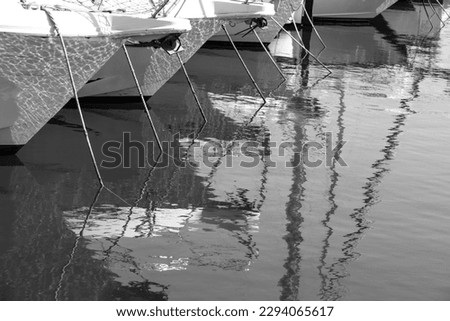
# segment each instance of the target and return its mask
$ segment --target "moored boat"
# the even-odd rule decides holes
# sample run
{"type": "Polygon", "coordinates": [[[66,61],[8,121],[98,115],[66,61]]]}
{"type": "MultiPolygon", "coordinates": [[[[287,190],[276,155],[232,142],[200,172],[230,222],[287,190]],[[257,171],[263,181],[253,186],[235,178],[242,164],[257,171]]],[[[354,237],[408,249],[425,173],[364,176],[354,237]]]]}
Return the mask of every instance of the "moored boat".
{"type": "Polygon", "coordinates": [[[0,14],[0,91],[1,95],[0,106],[0,154],[14,153],[31,139],[74,95],[66,63],[68,58],[72,67],[73,79],[76,90],[80,89],[123,44],[131,39],[138,41],[149,41],[161,38],[169,34],[178,34],[190,30],[190,24],[188,20],[169,18],[152,19],[150,14],[129,14],[121,12],[107,12],[95,11],[81,4],[66,5],[65,1],[30,1],[8,0],[3,3],[3,9],[0,14]],[[60,42],[60,34],[67,48],[67,57],[60,42]]]}
{"type": "MultiPolygon", "coordinates": [[[[272,19],[268,20],[267,26],[261,29],[256,29],[259,37],[264,44],[269,44],[280,31],[280,25],[283,26],[284,24],[292,22],[293,13],[302,12],[303,8],[302,4],[305,0],[292,0],[294,1],[278,0],[274,1],[270,0],[262,0],[265,2],[269,2],[274,3],[276,12],[272,19]]],[[[242,22],[237,24],[230,24],[228,27],[231,37],[235,43],[241,46],[247,46],[253,43],[259,43],[260,41],[250,30],[246,32],[241,32],[249,27],[245,22],[242,22]]],[[[211,42],[216,42],[220,43],[229,42],[228,36],[221,30],[211,38],[211,42]]]]}
{"type": "MultiPolygon", "coordinates": [[[[221,25],[230,23],[235,24],[241,23],[246,27],[245,21],[255,18],[269,17],[275,15],[274,4],[262,2],[249,2],[242,0],[196,0],[184,1],[174,0],[168,2],[157,16],[166,17],[188,18],[191,22],[192,30],[180,37],[183,48],[179,53],[181,58],[184,62],[188,61],[200,48],[207,41],[221,29],[221,25]]],[[[138,47],[129,47],[130,54],[143,94],[148,97],[153,95],[180,69],[180,63],[176,55],[169,55],[162,50],[156,50],[152,48],[138,47]]],[[[115,97],[131,97],[139,95],[133,78],[128,69],[126,58],[122,52],[118,52],[111,61],[106,64],[79,93],[81,97],[115,97]]],[[[143,0],[136,0],[135,3],[141,3],[143,0]]]]}

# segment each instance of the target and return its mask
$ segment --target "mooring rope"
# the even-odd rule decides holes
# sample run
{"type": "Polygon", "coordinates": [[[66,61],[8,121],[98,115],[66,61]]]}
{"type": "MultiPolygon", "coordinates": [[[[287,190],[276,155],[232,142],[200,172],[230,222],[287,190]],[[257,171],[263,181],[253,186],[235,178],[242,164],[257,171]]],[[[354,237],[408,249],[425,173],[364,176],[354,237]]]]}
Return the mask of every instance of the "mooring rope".
{"type": "Polygon", "coordinates": [[[65,60],[70,80],[74,97],[77,107],[81,121],[86,140],[90,154],[96,173],[98,179],[101,186],[103,187],[105,186],[100,173],[97,163],[96,159],[89,136],[81,107],[73,74],[68,54],[64,39],[62,33],[61,33],[57,24],[51,12],[46,8],[42,7],[42,9],[48,16],[60,40],[65,58],[65,60]]]}
{"type": "Polygon", "coordinates": [[[150,113],[150,109],[145,99],[138,79],[135,71],[125,43],[122,46],[131,72],[135,83],[144,108],[146,114],[153,133],[157,141],[158,146],[160,151],[158,158],[159,160],[159,158],[163,152],[163,148],[158,134],[155,127],[152,117],[150,113]]]}
{"type": "Polygon", "coordinates": [[[425,0],[422,0],[422,4],[427,17],[429,24],[430,22],[431,27],[429,33],[431,33],[431,32],[434,28],[434,24],[432,23],[431,18],[429,14],[427,8],[426,10],[425,0]]]}
{"type": "Polygon", "coordinates": [[[156,11],[152,14],[152,18],[156,18],[158,14],[162,11],[169,2],[171,0],[165,0],[159,7],[154,10],[156,11]]]}
{"type": "Polygon", "coordinates": [[[207,123],[207,119],[204,111],[202,107],[194,87],[192,82],[189,76],[185,67],[185,65],[179,53],[177,51],[176,55],[180,63],[180,65],[187,81],[188,83],[194,98],[199,109],[203,119],[205,123],[207,123]]]}
{"type": "Polygon", "coordinates": [[[280,28],[283,31],[295,42],[308,54],[312,56],[316,62],[317,62],[331,74],[333,72],[323,63],[313,54],[300,42],[287,31],[277,20],[272,17],[271,16],[271,20],[273,20],[280,28]]]}
{"type": "MultiPolygon", "coordinates": [[[[428,3],[431,7],[433,11],[444,26],[445,26],[445,22],[443,21],[441,16],[438,13],[434,7],[430,0],[428,0],[428,3]]],[[[435,1],[439,3],[440,0],[435,1]]]]}
{"type": "MultiPolygon", "coordinates": [[[[297,26],[297,24],[294,19],[294,12],[292,12],[293,25],[300,42],[304,45],[306,45],[305,44],[299,30],[297,26]]],[[[305,54],[301,56],[300,63],[302,64],[304,60],[308,55],[305,51],[305,54]]]]}
{"type": "Polygon", "coordinates": [[[182,70],[189,85],[191,91],[193,95],[195,101],[203,119],[203,122],[199,129],[198,129],[196,133],[193,133],[192,141],[190,145],[186,148],[186,151],[184,157],[184,161],[188,158],[190,150],[195,143],[195,140],[199,137],[206,126],[208,122],[207,119],[206,115],[196,92],[193,84],[187,71],[185,67],[185,64],[182,59],[179,53],[180,52],[176,52],[177,57],[180,63],[182,70]]]}
{"type": "Polygon", "coordinates": [[[283,80],[280,85],[286,81],[288,80],[280,68],[271,54],[263,42],[258,34],[255,29],[252,29],[252,31],[255,36],[258,40],[262,47],[273,64],[282,77],[283,79],[283,80]]]}
{"type": "MultiPolygon", "coordinates": [[[[327,47],[325,43],[320,35],[320,34],[316,28],[314,23],[313,20],[309,14],[307,8],[306,10],[305,2],[306,1],[302,0],[301,7],[302,7],[305,14],[314,31],[324,48],[326,48],[327,47]]],[[[293,21],[294,23],[295,25],[295,21],[293,21]]]]}
{"type": "Polygon", "coordinates": [[[99,9],[101,8],[103,4],[103,0],[101,0],[98,6],[97,10],[101,10],[99,9]]]}
{"type": "Polygon", "coordinates": [[[252,82],[258,92],[258,93],[263,100],[263,104],[260,106],[259,110],[267,103],[266,99],[262,92],[251,73],[248,68],[245,62],[239,52],[227,29],[225,25],[223,24],[222,23],[222,28],[227,36],[233,48],[241,63],[252,82]]]}
{"type": "Polygon", "coordinates": [[[68,259],[67,263],[63,266],[58,284],[55,293],[55,300],[58,301],[60,292],[62,288],[64,279],[67,273],[67,268],[71,265],[73,261],[80,241],[87,226],[88,221],[93,212],[95,205],[99,198],[100,194],[104,187],[100,187],[97,191],[92,203],[85,217],[81,230],[76,238],[68,259]]]}
{"type": "Polygon", "coordinates": [[[449,13],[447,11],[443,5],[441,4],[439,0],[437,1],[436,1],[440,7],[444,12],[447,16],[449,18],[445,19],[448,20],[450,17],[449,13]]]}

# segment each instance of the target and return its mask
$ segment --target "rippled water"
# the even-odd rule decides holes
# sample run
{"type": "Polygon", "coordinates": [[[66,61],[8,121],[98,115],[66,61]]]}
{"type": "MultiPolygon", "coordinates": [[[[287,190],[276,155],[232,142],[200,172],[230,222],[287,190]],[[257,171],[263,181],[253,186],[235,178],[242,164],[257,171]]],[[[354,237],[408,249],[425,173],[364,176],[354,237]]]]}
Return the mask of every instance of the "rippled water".
{"type": "MultiPolygon", "coordinates": [[[[202,48],[187,65],[208,122],[201,131],[202,119],[182,73],[178,74],[149,101],[159,137],[177,147],[168,151],[171,157],[186,161],[178,165],[164,155],[167,166],[138,168],[138,146],[132,150],[130,168],[101,169],[107,188],[100,192],[75,109],[65,108],[14,158],[0,158],[0,296],[1,300],[110,300],[114,299],[173,300],[450,300],[449,270],[450,224],[448,209],[450,175],[449,84],[450,26],[431,29],[423,7],[417,5],[388,11],[371,26],[318,26],[318,31],[327,45],[324,51],[315,35],[310,36],[310,50],[333,72],[330,76],[318,63],[301,61],[302,53],[289,36],[281,35],[270,47],[287,79],[285,83],[263,51],[242,50],[242,55],[267,98],[267,104],[255,115],[262,102],[232,50],[202,48]],[[336,159],[327,161],[326,147],[333,149],[338,143],[344,144],[336,159]],[[253,142],[253,158],[238,148],[246,142],[253,142]],[[310,147],[309,160],[298,161],[304,146],[310,147]],[[253,162],[252,166],[242,166],[243,162],[253,162]],[[316,167],[309,163],[323,161],[316,167]]],[[[86,120],[99,162],[112,160],[100,152],[106,141],[121,141],[126,131],[134,142],[155,141],[140,104],[84,104],[86,120]]],[[[155,155],[145,150],[145,164],[155,155]]],[[[436,14],[431,19],[438,26],[436,14]]]]}

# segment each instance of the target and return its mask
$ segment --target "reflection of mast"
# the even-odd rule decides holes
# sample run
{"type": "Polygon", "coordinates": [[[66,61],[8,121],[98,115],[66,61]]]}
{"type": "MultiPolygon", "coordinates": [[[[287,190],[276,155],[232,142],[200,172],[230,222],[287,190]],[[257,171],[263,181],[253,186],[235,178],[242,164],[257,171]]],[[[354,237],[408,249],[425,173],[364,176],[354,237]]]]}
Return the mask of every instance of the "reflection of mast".
{"type": "Polygon", "coordinates": [[[379,201],[378,191],[378,187],[381,183],[383,178],[390,170],[388,166],[390,161],[394,160],[394,153],[399,145],[399,137],[403,130],[407,117],[415,112],[409,108],[409,103],[415,99],[418,95],[420,81],[424,78],[420,73],[414,80],[410,98],[400,100],[400,107],[403,111],[395,117],[393,127],[389,129],[390,134],[386,136],[386,146],[380,151],[384,154],[380,159],[376,160],[371,166],[374,170],[373,176],[367,178],[367,182],[363,188],[365,190],[363,199],[364,205],[359,208],[353,210],[353,212],[350,216],[356,225],[356,230],[344,236],[347,240],[343,243],[342,253],[343,257],[339,259],[328,268],[331,274],[338,280],[345,277],[345,266],[360,256],[356,249],[366,230],[370,228],[370,221],[365,217],[371,208],[379,201]]]}
{"type": "MultiPolygon", "coordinates": [[[[336,159],[339,158],[341,150],[339,150],[334,158],[330,167],[331,175],[330,179],[331,181],[330,188],[328,194],[328,200],[331,206],[329,211],[325,215],[325,217],[322,223],[327,230],[326,236],[323,242],[322,252],[320,257],[319,274],[322,280],[320,292],[321,300],[338,300],[341,296],[339,291],[340,283],[334,284],[340,280],[332,276],[332,273],[327,277],[325,269],[326,263],[326,259],[330,245],[330,239],[333,233],[333,229],[329,224],[337,209],[336,196],[335,192],[340,176],[336,169],[336,159]]],[[[346,108],[344,101],[345,95],[344,91],[340,90],[340,108],[338,114],[337,122],[339,130],[337,137],[337,142],[343,142],[345,126],[344,125],[344,118],[343,118],[346,108]]]]}
{"type": "MultiPolygon", "coordinates": [[[[302,70],[301,75],[302,82],[302,86],[306,87],[308,86],[309,76],[309,64],[310,66],[309,56],[308,52],[306,50],[302,50],[302,52],[300,58],[302,70]]],[[[311,42],[312,30],[311,28],[305,27],[302,31],[302,40],[306,49],[309,51],[311,46],[311,42]]]]}
{"type": "Polygon", "coordinates": [[[297,150],[292,163],[294,163],[292,184],[291,191],[286,208],[287,223],[286,228],[287,234],[283,237],[287,244],[288,256],[285,262],[284,267],[286,271],[285,275],[280,279],[279,284],[282,288],[280,298],[281,301],[290,300],[298,300],[300,280],[301,260],[300,246],[303,240],[302,234],[300,229],[304,220],[301,212],[303,199],[305,190],[303,186],[306,181],[306,172],[301,161],[301,153],[306,134],[304,128],[297,125],[294,129],[296,133],[295,138],[295,146],[297,150]]]}
{"type": "MultiPolygon", "coordinates": [[[[268,179],[267,176],[269,172],[269,165],[267,160],[270,159],[271,152],[270,147],[270,137],[266,132],[262,145],[263,149],[262,154],[263,168],[261,174],[261,185],[259,189],[259,194],[260,198],[259,202],[254,202],[253,206],[255,211],[260,212],[266,198],[267,183],[268,179]]],[[[253,240],[253,234],[245,231],[243,236],[239,236],[240,242],[245,245],[246,245],[249,251],[248,256],[249,259],[253,259],[259,257],[259,251],[256,244],[253,240]],[[248,241],[246,242],[243,237],[247,237],[248,241]]]]}
{"type": "MultiPolygon", "coordinates": [[[[301,74],[302,86],[306,88],[308,87],[310,71],[309,66],[310,68],[310,64],[311,48],[311,42],[313,31],[313,28],[306,26],[302,28],[302,37],[296,27],[295,29],[297,35],[299,39],[303,44],[301,52],[301,56],[299,58],[301,66],[301,74]]],[[[326,67],[329,73],[318,79],[314,83],[309,86],[311,88],[318,84],[321,81],[329,77],[332,73],[330,69],[326,67]]],[[[327,49],[322,39],[315,28],[314,29],[316,33],[323,46],[317,54],[317,58],[319,58],[323,51],[327,49]]]]}
{"type": "MultiPolygon", "coordinates": [[[[301,230],[304,218],[301,212],[305,195],[305,189],[304,185],[307,181],[303,158],[306,156],[303,149],[307,141],[307,135],[306,130],[302,124],[296,124],[294,128],[295,135],[294,139],[294,157],[291,162],[294,166],[292,184],[290,191],[289,200],[286,206],[287,223],[286,228],[287,234],[283,237],[287,245],[288,255],[284,265],[286,271],[284,276],[280,279],[279,284],[281,291],[280,300],[298,300],[300,287],[301,265],[302,256],[300,247],[304,240],[301,230]]],[[[321,117],[321,111],[317,99],[304,99],[300,98],[302,105],[306,110],[300,116],[306,118],[321,117]]],[[[309,76],[309,66],[308,59],[303,59],[302,67],[301,80],[304,87],[308,86],[309,76]]],[[[323,135],[322,129],[319,124],[316,128],[313,124],[313,128],[323,135]]],[[[307,43],[309,47],[309,40],[306,35],[307,43]]],[[[299,98],[294,97],[294,101],[299,98]]]]}
{"type": "MultiPolygon", "coordinates": [[[[374,171],[373,175],[367,179],[367,182],[363,188],[364,192],[363,206],[354,210],[350,217],[355,221],[357,230],[344,236],[347,240],[343,244],[342,252],[344,257],[339,259],[327,268],[325,260],[329,244],[329,240],[333,232],[332,228],[328,226],[330,216],[334,214],[337,208],[334,191],[339,179],[339,174],[334,171],[334,162],[331,168],[333,172],[331,177],[332,183],[330,187],[329,198],[331,204],[331,208],[326,215],[326,219],[323,222],[325,227],[328,228],[328,235],[324,242],[323,252],[321,260],[320,273],[322,280],[321,299],[326,300],[335,300],[340,298],[342,294],[339,292],[340,284],[340,280],[346,276],[345,267],[350,261],[357,259],[360,254],[355,251],[366,230],[370,227],[370,223],[366,217],[371,208],[379,201],[378,193],[378,187],[381,183],[383,178],[390,170],[388,166],[389,162],[394,159],[394,153],[399,144],[399,137],[403,130],[407,117],[415,112],[409,107],[409,103],[418,97],[419,87],[419,83],[424,77],[422,72],[423,68],[417,68],[419,72],[415,74],[409,98],[400,100],[400,108],[402,112],[395,116],[394,122],[394,126],[389,129],[390,134],[386,136],[386,145],[381,151],[384,155],[372,164],[374,171]],[[324,271],[325,268],[330,276],[327,281],[324,271]]],[[[344,138],[340,134],[343,133],[344,127],[342,123],[342,118],[345,107],[343,104],[343,98],[341,95],[341,104],[342,108],[338,119],[339,129],[339,142],[344,138]]]]}
{"type": "MultiPolygon", "coordinates": [[[[270,152],[270,137],[262,126],[251,125],[250,123],[246,123],[237,129],[234,133],[232,139],[225,149],[222,155],[220,155],[213,165],[207,177],[208,184],[206,186],[205,191],[207,194],[213,183],[213,179],[221,168],[227,168],[223,167],[227,161],[223,158],[234,157],[231,154],[236,143],[242,140],[253,141],[259,137],[264,133],[264,139],[258,147],[262,147],[258,155],[263,164],[260,175],[261,176],[260,185],[258,189],[258,193],[255,198],[249,197],[249,190],[241,187],[232,192],[227,193],[227,200],[204,200],[204,206],[209,206],[213,208],[226,206],[231,209],[237,209],[244,212],[245,216],[251,219],[251,215],[258,215],[266,197],[266,187],[268,179],[267,177],[269,170],[270,152]]],[[[252,260],[258,257],[259,251],[253,238],[252,227],[249,223],[247,226],[236,231],[235,234],[240,243],[248,249],[246,256],[252,260]]],[[[220,130],[220,127],[216,129],[220,130]]]]}

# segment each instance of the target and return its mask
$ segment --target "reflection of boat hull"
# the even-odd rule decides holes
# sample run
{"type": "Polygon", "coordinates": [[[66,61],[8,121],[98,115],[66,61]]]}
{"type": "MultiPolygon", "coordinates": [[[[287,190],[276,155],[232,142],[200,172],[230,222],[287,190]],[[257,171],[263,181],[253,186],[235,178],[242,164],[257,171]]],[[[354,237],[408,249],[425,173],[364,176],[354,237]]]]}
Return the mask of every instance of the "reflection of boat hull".
{"type": "MultiPolygon", "coordinates": [[[[314,55],[320,53],[319,59],[326,65],[355,65],[365,63],[369,63],[375,65],[394,65],[406,61],[406,50],[402,50],[401,47],[390,42],[372,26],[338,26],[320,25],[317,29],[322,38],[327,45],[324,49],[321,43],[316,37],[312,38],[309,44],[309,49],[314,55]]],[[[293,64],[299,64],[303,55],[302,48],[295,43],[286,33],[282,33],[270,44],[269,49],[274,56],[285,61],[289,61],[293,64]]],[[[291,31],[291,35],[295,38],[297,37],[296,31],[291,31]]]]}
{"type": "MultiPolygon", "coordinates": [[[[314,18],[329,19],[371,19],[381,13],[399,0],[321,0],[314,0],[313,14],[314,18]]],[[[295,16],[295,22],[300,23],[302,19],[302,12],[297,12],[295,16]]]]}
{"type": "Polygon", "coordinates": [[[432,8],[427,4],[425,7],[421,2],[411,4],[414,10],[387,10],[381,15],[388,23],[390,28],[392,28],[399,37],[405,37],[409,38],[414,37],[421,37],[432,38],[436,36],[440,33],[441,29],[440,27],[441,19],[445,20],[445,16],[441,17],[443,13],[441,7],[434,3],[432,8]],[[433,14],[435,10],[439,15],[433,14]]]}
{"type": "MultiPolygon", "coordinates": [[[[202,174],[210,172],[196,167],[183,169],[170,165],[154,170],[146,187],[143,181],[149,177],[149,169],[138,171],[135,167],[124,173],[124,169],[101,170],[105,182],[109,188],[132,204],[139,203],[129,218],[130,209],[122,201],[104,190],[88,219],[76,252],[62,283],[67,292],[77,290],[70,287],[74,277],[79,277],[76,262],[81,261],[80,253],[86,251],[113,275],[113,280],[121,283],[122,288],[131,282],[146,280],[171,286],[169,293],[171,299],[197,299],[191,292],[214,298],[221,297],[201,290],[203,285],[209,288],[220,289],[228,283],[235,288],[245,281],[247,272],[259,267],[258,241],[275,235],[269,242],[281,235],[285,225],[276,223],[279,228],[266,233],[271,235],[260,235],[259,226],[262,221],[258,212],[252,211],[251,204],[259,205],[264,201],[260,192],[264,183],[261,178],[263,166],[247,171],[249,177],[242,175],[236,167],[232,172],[237,181],[230,184],[231,176],[226,177],[228,188],[222,185],[222,178],[231,172],[220,168],[218,173],[212,177],[215,182],[208,186],[202,174]],[[211,275],[207,282],[191,283],[197,279],[196,275],[211,275]],[[236,281],[231,283],[228,278],[215,277],[218,273],[231,275],[236,281]],[[141,203],[135,199],[144,194],[141,203]],[[252,189],[248,193],[242,189],[252,189]]],[[[91,170],[88,153],[80,153],[80,146],[85,146],[80,135],[76,110],[64,109],[50,126],[46,126],[37,139],[24,149],[21,158],[33,170],[32,174],[43,185],[57,189],[56,198],[64,197],[65,211],[59,216],[65,219],[63,226],[72,230],[71,235],[79,235],[93,195],[91,191],[95,184],[95,176],[91,170]],[[55,172],[46,164],[62,164],[55,172]],[[48,153],[41,148],[46,145],[48,153]]],[[[203,54],[198,55],[185,66],[199,73],[193,79],[198,89],[197,93],[209,120],[202,136],[228,141],[240,127],[223,114],[232,117],[227,111],[233,104],[224,105],[209,100],[209,92],[216,92],[215,96],[228,93],[234,104],[234,111],[242,110],[255,95],[246,77],[235,77],[240,68],[233,51],[225,50],[217,57],[215,51],[202,50],[203,54]],[[220,73],[211,72],[201,77],[203,70],[197,71],[194,62],[207,70],[208,65],[224,69],[229,63],[222,59],[228,59],[235,69],[225,76],[238,83],[214,83],[212,77],[222,78],[220,73]]],[[[152,112],[160,138],[166,141],[173,132],[188,132],[189,128],[198,129],[195,122],[200,117],[191,94],[183,82],[183,75],[180,71],[153,99],[157,99],[163,92],[160,103],[152,102],[152,112]]],[[[91,130],[93,146],[99,161],[103,160],[99,149],[104,141],[119,140],[124,131],[132,132],[132,141],[146,141],[154,137],[146,134],[150,130],[140,105],[136,104],[138,110],[134,111],[123,105],[124,110],[89,109],[86,113],[86,122],[91,130]]],[[[268,71],[261,63],[268,60],[264,52],[244,51],[243,55],[252,70],[268,71]]],[[[282,220],[283,211],[277,211],[269,220],[274,218],[282,220]]],[[[260,132],[254,122],[252,132],[260,132]]],[[[259,101],[250,104],[258,109],[259,101]]],[[[267,78],[273,78],[273,73],[267,72],[267,78]]],[[[283,258],[284,252],[280,251],[280,262],[283,258]]],[[[278,176],[280,171],[271,171],[278,176]]],[[[290,182],[289,176],[283,181],[290,182]]],[[[71,253],[70,247],[65,253],[71,253]]]]}
{"type": "Polygon", "coordinates": [[[259,215],[245,211],[229,209],[204,209],[160,208],[153,210],[145,208],[119,208],[114,206],[98,204],[91,214],[89,220],[85,223],[86,208],[63,212],[63,216],[68,227],[78,236],[81,232],[88,241],[88,248],[109,259],[111,269],[124,279],[133,279],[133,266],[139,266],[139,272],[144,273],[180,271],[208,265],[228,270],[246,271],[252,263],[252,252],[242,242],[240,238],[244,238],[246,233],[253,234],[258,231],[259,215]],[[129,254],[124,257],[123,253],[124,249],[129,249],[129,254]],[[209,231],[215,229],[215,234],[209,231]],[[130,266],[124,270],[124,266],[130,266]]]}
{"type": "MultiPolygon", "coordinates": [[[[0,153],[8,154],[16,151],[30,140],[68,101],[73,96],[72,87],[67,69],[65,57],[52,21],[43,10],[26,9],[17,1],[8,1],[6,10],[1,12],[0,37],[0,70],[2,78],[0,82],[1,88],[0,113],[2,117],[0,124],[0,153]],[[33,29],[33,22],[38,26],[33,29]],[[14,15],[13,21],[9,16],[14,15]]],[[[49,9],[50,14],[60,29],[65,41],[74,79],[76,90],[80,89],[107,60],[120,48],[121,44],[130,38],[144,40],[158,39],[171,32],[181,33],[190,29],[189,21],[181,19],[155,19],[122,15],[118,14],[64,11],[53,11],[49,9]],[[66,21],[72,22],[77,21],[77,29],[69,26],[66,21]]]]}

